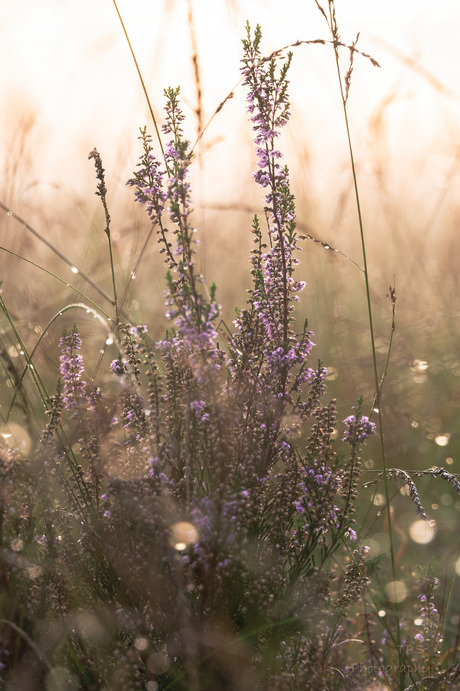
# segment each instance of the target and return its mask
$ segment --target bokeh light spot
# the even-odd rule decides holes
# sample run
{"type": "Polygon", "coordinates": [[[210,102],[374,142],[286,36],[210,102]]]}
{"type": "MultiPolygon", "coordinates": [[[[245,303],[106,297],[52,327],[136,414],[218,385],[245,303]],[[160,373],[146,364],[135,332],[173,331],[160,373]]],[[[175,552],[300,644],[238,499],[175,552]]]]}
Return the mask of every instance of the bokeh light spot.
{"type": "Polygon", "coordinates": [[[385,503],[385,499],[383,495],[384,494],[376,493],[374,497],[373,502],[375,506],[383,506],[385,503]]]}
{"type": "Polygon", "coordinates": [[[425,372],[428,368],[428,363],[427,361],[418,359],[414,359],[411,364],[410,367],[411,371],[415,374],[419,374],[425,372]]]}
{"type": "Polygon", "coordinates": [[[421,519],[415,521],[410,525],[409,530],[409,535],[413,541],[419,544],[427,544],[432,541],[435,536],[435,530],[433,522],[429,522],[421,519]]]}
{"type": "Polygon", "coordinates": [[[397,603],[402,602],[406,599],[407,595],[407,588],[404,582],[399,580],[388,583],[385,589],[388,598],[391,602],[395,602],[397,603]]]}
{"type": "Polygon", "coordinates": [[[439,435],[435,437],[435,442],[437,445],[442,447],[447,446],[450,440],[450,434],[448,433],[444,433],[446,434],[439,435]]]}
{"type": "Polygon", "coordinates": [[[199,534],[194,525],[188,522],[181,522],[174,523],[171,527],[171,535],[170,542],[175,549],[179,551],[183,551],[189,546],[198,542],[199,538],[199,534]]]}

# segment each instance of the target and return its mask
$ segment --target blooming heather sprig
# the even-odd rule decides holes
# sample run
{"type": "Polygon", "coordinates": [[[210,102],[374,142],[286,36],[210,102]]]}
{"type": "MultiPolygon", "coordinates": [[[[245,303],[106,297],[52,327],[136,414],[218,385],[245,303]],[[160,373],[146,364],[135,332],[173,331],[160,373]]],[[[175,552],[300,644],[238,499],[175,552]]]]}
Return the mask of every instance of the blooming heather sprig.
{"type": "Polygon", "coordinates": [[[176,242],[173,251],[176,262],[173,272],[167,273],[169,295],[167,302],[168,310],[167,316],[174,321],[179,334],[186,340],[197,332],[201,332],[203,326],[203,308],[205,302],[198,285],[203,282],[203,278],[195,272],[194,258],[196,242],[193,238],[194,230],[190,224],[191,204],[191,187],[188,177],[192,154],[189,141],[183,139],[182,124],[184,116],[179,103],[179,88],[169,88],[165,90],[166,102],[166,121],[162,128],[164,133],[172,137],[166,145],[166,160],[169,168],[172,172],[168,182],[168,192],[169,216],[175,227],[176,242]]]}
{"type": "Polygon", "coordinates": [[[153,223],[162,224],[162,216],[167,198],[167,194],[163,187],[163,178],[166,171],[163,170],[160,162],[153,153],[152,140],[145,127],[140,129],[140,136],[139,138],[142,142],[144,152],[138,165],[138,170],[134,172],[134,177],[127,181],[127,185],[136,187],[135,200],[145,206],[147,214],[153,223]]]}
{"type": "Polygon", "coordinates": [[[120,356],[113,360],[109,365],[111,370],[114,374],[118,376],[122,376],[128,372],[126,367],[127,363],[126,359],[125,359],[120,356]]]}
{"type": "MultiPolygon", "coordinates": [[[[281,286],[285,292],[297,292],[301,286],[292,282],[292,274],[294,263],[291,253],[296,249],[295,236],[295,210],[294,197],[290,190],[288,169],[279,163],[283,155],[274,144],[280,134],[280,130],[288,121],[290,116],[287,73],[292,59],[292,53],[288,54],[286,62],[281,67],[279,76],[276,75],[276,59],[267,60],[262,59],[259,46],[261,37],[260,26],[256,27],[254,38],[252,41],[250,27],[247,23],[247,38],[243,40],[244,54],[241,71],[244,77],[244,84],[249,87],[247,99],[250,116],[256,135],[254,139],[258,169],[254,174],[255,181],[263,187],[269,190],[265,196],[266,205],[265,210],[268,218],[270,232],[274,235],[275,243],[265,259],[265,276],[273,281],[281,274],[281,286]]],[[[285,328],[287,328],[287,314],[284,314],[285,328]]]]}
{"type": "Polygon", "coordinates": [[[158,158],[154,155],[151,140],[151,136],[147,134],[146,127],[140,129],[140,137],[143,147],[143,154],[138,165],[138,170],[134,172],[134,177],[127,181],[127,185],[135,188],[135,201],[145,206],[148,217],[157,229],[158,241],[160,248],[159,253],[165,255],[165,262],[170,270],[176,266],[176,260],[172,252],[172,244],[168,238],[168,230],[163,221],[163,214],[168,196],[164,186],[163,178],[166,172],[158,158]]]}
{"type": "Polygon", "coordinates": [[[357,601],[365,589],[369,585],[370,580],[366,572],[365,556],[369,551],[369,547],[364,546],[359,549],[353,550],[351,563],[346,567],[343,592],[337,604],[340,607],[344,607],[353,602],[357,601]]]}
{"type": "Polygon", "coordinates": [[[65,331],[63,336],[60,340],[60,371],[62,382],[62,402],[67,410],[75,409],[78,403],[78,399],[85,395],[86,387],[86,383],[80,378],[84,370],[83,356],[76,351],[80,351],[82,342],[75,324],[71,333],[65,331]]]}
{"type": "MultiPolygon", "coordinates": [[[[168,193],[169,211],[171,220],[179,226],[180,231],[179,236],[187,229],[189,222],[189,217],[191,202],[191,186],[188,180],[189,168],[193,155],[189,141],[183,138],[182,124],[184,117],[179,101],[180,88],[169,88],[164,91],[166,99],[166,120],[162,128],[164,134],[173,136],[166,145],[166,161],[172,172],[168,185],[168,193]]],[[[186,247],[176,248],[177,255],[186,247]]]]}
{"type": "Polygon", "coordinates": [[[292,58],[292,53],[288,53],[287,62],[282,66],[279,78],[275,75],[276,63],[272,58],[267,65],[260,52],[261,31],[258,25],[252,41],[250,27],[247,23],[247,37],[243,42],[244,54],[241,70],[245,78],[243,83],[250,87],[247,98],[248,108],[256,135],[255,139],[258,170],[254,174],[255,181],[262,186],[270,189],[266,196],[266,209],[271,215],[271,219],[279,228],[294,219],[295,213],[292,204],[293,197],[288,193],[289,189],[288,171],[277,162],[282,158],[282,154],[275,146],[275,140],[280,134],[279,130],[287,123],[290,115],[289,109],[288,84],[286,77],[292,58]]]}
{"type": "Polygon", "coordinates": [[[130,449],[134,451],[136,444],[148,438],[149,428],[144,409],[143,400],[134,389],[129,389],[123,393],[122,399],[123,407],[122,417],[126,438],[126,446],[130,449]]]}
{"type": "Polygon", "coordinates": [[[424,574],[420,574],[418,582],[421,587],[421,592],[418,596],[420,603],[420,608],[418,616],[414,622],[418,629],[414,637],[417,647],[417,652],[423,656],[423,661],[429,668],[431,673],[435,671],[440,652],[440,645],[442,641],[442,629],[440,625],[441,616],[436,607],[434,599],[434,592],[437,588],[439,584],[438,578],[434,577],[431,572],[431,567],[427,567],[424,574]]]}
{"type": "Polygon", "coordinates": [[[344,421],[346,428],[342,441],[347,442],[350,446],[350,455],[342,470],[342,497],[344,501],[343,512],[344,516],[349,516],[355,512],[355,502],[358,492],[358,484],[361,473],[361,469],[362,465],[360,456],[361,446],[367,439],[371,435],[375,433],[375,424],[371,422],[368,417],[361,414],[362,397],[360,397],[356,409],[356,413],[347,417],[344,421]]]}
{"type": "Polygon", "coordinates": [[[147,329],[146,325],[138,326],[121,325],[120,330],[124,335],[121,342],[121,346],[126,356],[126,360],[120,357],[116,360],[112,362],[110,366],[114,374],[120,375],[130,371],[139,387],[141,383],[140,374],[141,359],[140,356],[141,342],[142,336],[147,333],[147,329]]]}
{"type": "Polygon", "coordinates": [[[320,366],[316,372],[307,364],[313,344],[306,320],[300,333],[295,330],[293,312],[306,282],[295,280],[294,273],[298,260],[295,254],[298,249],[295,228],[295,202],[290,190],[288,169],[280,164],[282,155],[276,144],[280,131],[289,119],[289,106],[287,74],[291,59],[290,55],[278,73],[275,61],[262,59],[260,52],[260,27],[256,28],[253,38],[248,24],[241,67],[248,90],[248,109],[254,132],[258,169],[254,175],[255,181],[264,189],[266,218],[268,223],[268,242],[264,241],[257,215],[253,221],[254,247],[251,253],[253,288],[249,291],[248,308],[240,311],[234,323],[235,331],[229,342],[230,356],[227,363],[231,376],[228,390],[234,401],[233,405],[240,413],[245,436],[239,442],[239,451],[245,458],[245,467],[252,467],[261,478],[278,462],[285,466],[282,442],[286,417],[291,413],[303,420],[314,412],[324,391],[325,369],[320,366]]]}
{"type": "MultiPolygon", "coordinates": [[[[291,62],[291,53],[277,75],[275,60],[264,60],[260,53],[261,28],[257,26],[253,37],[248,23],[247,37],[243,42],[244,53],[241,70],[249,90],[247,98],[249,111],[254,131],[258,169],[254,175],[255,181],[265,189],[265,212],[269,224],[270,248],[265,253],[258,221],[254,220],[253,229],[258,247],[252,255],[254,286],[250,293],[251,317],[251,333],[257,332],[258,338],[252,339],[258,350],[258,360],[263,360],[269,388],[276,399],[287,400],[292,383],[289,379],[291,371],[298,366],[305,367],[305,362],[313,345],[306,330],[300,338],[292,329],[294,305],[305,284],[294,280],[293,273],[298,261],[294,256],[297,246],[295,232],[295,210],[294,197],[290,190],[288,169],[280,164],[282,154],[275,145],[281,129],[289,119],[289,105],[287,73],[291,62]]],[[[244,336],[247,320],[246,312],[242,312],[236,323],[237,330],[244,336]]],[[[244,352],[240,337],[236,336],[233,353],[244,352]]],[[[301,385],[299,379],[292,390],[301,385]]]]}
{"type": "Polygon", "coordinates": [[[370,421],[368,417],[363,415],[350,415],[343,421],[347,427],[342,440],[351,444],[354,445],[365,442],[370,435],[375,434],[376,424],[370,421]]]}
{"type": "Polygon", "coordinates": [[[135,200],[145,205],[150,219],[158,225],[159,241],[162,246],[160,252],[166,254],[167,271],[167,317],[174,322],[177,335],[187,348],[214,350],[216,332],[213,324],[219,313],[219,308],[214,298],[215,288],[211,289],[210,299],[205,298],[201,286],[205,279],[195,271],[194,257],[197,241],[193,238],[195,230],[190,223],[191,205],[191,188],[189,180],[189,168],[193,155],[189,141],[183,138],[182,124],[185,119],[179,103],[179,88],[170,88],[164,90],[166,101],[165,110],[166,116],[162,131],[171,137],[165,147],[165,163],[170,173],[166,190],[162,189],[164,172],[152,152],[151,139],[144,128],[141,132],[144,152],[139,165],[139,169],[127,183],[136,188],[135,200]],[[174,227],[175,244],[166,239],[168,231],[163,222],[163,213],[166,207],[174,227]]]}
{"type": "Polygon", "coordinates": [[[295,509],[302,519],[301,534],[310,539],[315,535],[326,534],[331,524],[338,526],[339,510],[334,501],[340,486],[340,479],[333,469],[323,463],[313,460],[310,464],[306,464],[301,470],[303,478],[299,484],[301,496],[295,503],[295,509]]]}

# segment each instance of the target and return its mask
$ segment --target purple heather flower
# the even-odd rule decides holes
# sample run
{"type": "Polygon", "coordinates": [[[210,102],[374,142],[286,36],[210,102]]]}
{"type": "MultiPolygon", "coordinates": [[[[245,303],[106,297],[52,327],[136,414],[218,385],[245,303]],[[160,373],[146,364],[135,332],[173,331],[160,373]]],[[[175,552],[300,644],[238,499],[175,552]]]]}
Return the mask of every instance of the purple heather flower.
{"type": "Polygon", "coordinates": [[[302,493],[302,497],[293,503],[297,513],[308,521],[303,527],[304,530],[312,530],[317,533],[326,533],[331,522],[336,523],[339,512],[338,507],[333,503],[339,488],[340,482],[338,477],[326,464],[313,461],[313,466],[308,468],[304,466],[302,470],[305,479],[299,483],[299,488],[302,493]]]}
{"type": "Polygon", "coordinates": [[[371,435],[375,433],[376,426],[375,423],[371,422],[367,416],[363,416],[357,417],[355,414],[347,417],[344,421],[347,427],[347,429],[342,440],[353,444],[357,441],[362,443],[371,435]]]}
{"type": "Polygon", "coordinates": [[[140,138],[143,143],[144,153],[138,166],[139,170],[134,173],[134,178],[130,179],[126,184],[136,188],[135,201],[145,205],[148,216],[153,223],[161,225],[161,218],[167,197],[167,193],[163,189],[163,178],[165,174],[158,159],[152,154],[151,137],[146,132],[146,128],[142,129],[140,138]]]}
{"type": "Polygon", "coordinates": [[[120,376],[121,376],[126,373],[126,360],[119,357],[111,362],[110,364],[110,368],[115,375],[120,376]]]}
{"type": "Polygon", "coordinates": [[[132,422],[136,419],[136,411],[133,409],[131,409],[124,412],[124,417],[126,421],[126,423],[125,427],[129,427],[132,422]]]}
{"type": "Polygon", "coordinates": [[[195,416],[197,421],[198,427],[204,427],[209,419],[209,413],[205,412],[204,413],[206,404],[204,400],[195,400],[190,403],[190,408],[192,412],[193,412],[195,416]]]}
{"type": "Polygon", "coordinates": [[[146,325],[140,325],[138,326],[134,326],[130,327],[129,332],[132,336],[140,336],[144,334],[148,333],[148,329],[146,325]]]}

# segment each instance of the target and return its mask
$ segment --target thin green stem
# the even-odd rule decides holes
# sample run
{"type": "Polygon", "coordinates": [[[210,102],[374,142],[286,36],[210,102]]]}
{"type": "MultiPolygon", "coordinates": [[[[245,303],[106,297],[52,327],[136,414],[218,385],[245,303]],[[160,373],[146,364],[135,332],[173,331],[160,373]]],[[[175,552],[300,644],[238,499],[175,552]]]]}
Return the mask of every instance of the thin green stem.
{"type": "Polygon", "coordinates": [[[96,303],[80,290],[53,272],[17,253],[0,245],[0,250],[8,253],[28,263],[49,275],[79,295],[89,303],[93,308],[97,310],[109,320],[112,318],[96,303]]]}
{"type": "Polygon", "coordinates": [[[34,382],[45,409],[48,407],[50,398],[43,383],[36,370],[26,347],[17,329],[2,297],[0,295],[0,307],[12,329],[12,330],[26,361],[26,366],[30,371],[34,382]]]}
{"type": "MultiPolygon", "coordinates": [[[[77,274],[79,275],[90,285],[108,302],[112,305],[115,304],[113,299],[88,275],[73,263],[68,257],[17,214],[0,201],[0,208],[7,212],[7,215],[13,218],[17,221],[27,230],[48,247],[61,259],[77,274]]],[[[110,320],[111,318],[105,311],[86,295],[74,286],[57,275],[53,272],[46,269],[42,266],[7,248],[0,246],[0,250],[4,251],[28,263],[46,273],[62,283],[81,296],[110,320]]],[[[118,315],[122,314],[127,321],[133,322],[132,317],[120,306],[118,310],[118,315]]]]}
{"type": "Polygon", "coordinates": [[[22,226],[53,251],[54,253],[74,270],[88,283],[106,300],[111,304],[113,304],[112,298],[89,276],[79,268],[63,253],[53,244],[31,226],[17,214],[0,201],[0,208],[4,210],[8,215],[18,221],[22,226]]]}
{"type": "MultiPolygon", "coordinates": [[[[381,389],[379,381],[376,352],[369,276],[364,229],[354,155],[350,130],[347,108],[347,98],[344,92],[339,60],[338,45],[339,37],[333,0],[329,0],[329,17],[328,24],[334,40],[334,53],[344,117],[351,166],[361,242],[369,325],[375,389],[375,404],[377,408],[379,423],[379,429],[380,449],[384,479],[385,496],[389,538],[392,581],[396,582],[396,567],[394,551],[387,470],[381,402],[381,389]]],[[[395,598],[396,635],[399,661],[400,685],[403,689],[403,668],[399,609],[395,598]]]]}
{"type": "Polygon", "coordinates": [[[114,5],[120,22],[127,42],[141,83],[142,87],[148,106],[152,119],[157,137],[169,176],[171,175],[168,167],[160,134],[153,110],[145,84],[142,74],[133,49],[124,23],[119,10],[116,0],[112,0],[114,5]]]}
{"type": "Polygon", "coordinates": [[[115,278],[113,256],[111,238],[111,234],[107,232],[108,238],[109,250],[109,254],[111,270],[112,281],[114,300],[113,299],[115,310],[115,322],[118,327],[119,319],[119,307],[117,298],[116,283],[115,278]]]}

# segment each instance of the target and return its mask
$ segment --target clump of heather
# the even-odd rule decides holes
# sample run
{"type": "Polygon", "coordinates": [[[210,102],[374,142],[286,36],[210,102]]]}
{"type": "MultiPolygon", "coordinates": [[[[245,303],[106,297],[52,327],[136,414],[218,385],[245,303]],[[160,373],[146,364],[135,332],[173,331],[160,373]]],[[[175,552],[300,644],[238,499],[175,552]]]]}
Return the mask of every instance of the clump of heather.
{"type": "MultiPolygon", "coordinates": [[[[357,689],[395,677],[392,672],[381,673],[381,649],[370,631],[377,621],[369,586],[373,568],[355,518],[363,445],[376,427],[362,411],[363,400],[343,422],[337,419],[336,400],[327,400],[326,366],[312,359],[313,340],[299,298],[305,284],[295,276],[301,247],[296,231],[295,201],[279,141],[290,114],[288,73],[292,57],[265,59],[260,52],[261,30],[248,27],[241,66],[257,162],[254,178],[264,197],[264,223],[255,215],[252,225],[251,282],[245,307],[238,311],[231,331],[221,332],[215,286],[208,289],[195,264],[197,252],[189,175],[194,153],[184,134],[179,89],[166,89],[164,161],[157,157],[146,129],[141,129],[142,158],[129,184],[153,225],[166,266],[166,337],[153,343],[147,326],[127,322],[115,324],[117,350],[106,368],[111,383],[102,391],[85,373],[84,344],[76,326],[60,340],[60,375],[55,396],[44,395],[50,417],[30,458],[19,463],[15,449],[1,450],[2,516],[11,539],[4,552],[0,577],[22,596],[3,603],[0,678],[11,688],[135,690],[198,689],[357,689]],[[346,654],[350,642],[364,644],[349,660],[346,654]],[[40,480],[31,488],[29,480],[34,473],[40,480]],[[359,619],[365,606],[365,626],[359,619]]],[[[433,640],[437,614],[432,595],[432,581],[424,581],[417,641],[433,640]]],[[[101,163],[97,171],[108,223],[101,163]]]]}

